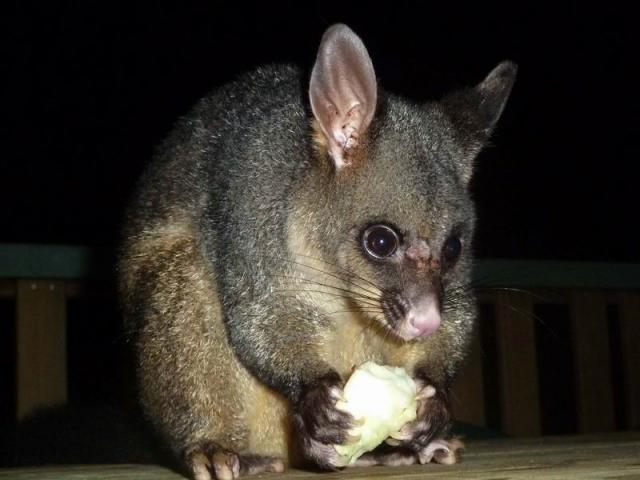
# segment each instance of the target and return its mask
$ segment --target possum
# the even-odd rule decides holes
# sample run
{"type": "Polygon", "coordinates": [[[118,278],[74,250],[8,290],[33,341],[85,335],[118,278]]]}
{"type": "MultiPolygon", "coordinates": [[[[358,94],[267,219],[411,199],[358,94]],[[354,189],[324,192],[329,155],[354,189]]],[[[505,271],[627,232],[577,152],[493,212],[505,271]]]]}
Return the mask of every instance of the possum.
{"type": "Polygon", "coordinates": [[[462,89],[433,102],[417,103],[380,89],[370,57],[361,39],[348,26],[337,24],[325,31],[311,73],[285,64],[261,67],[203,97],[177,124],[147,167],[128,211],[119,264],[119,284],[124,312],[135,346],[141,403],[147,416],[193,480],[228,479],[263,472],[279,472],[291,465],[333,470],[342,466],[334,445],[349,444],[353,417],[335,407],[352,367],[370,361],[406,369],[417,384],[420,400],[416,419],[405,427],[402,438],[362,456],[356,464],[454,463],[459,444],[450,436],[451,416],[446,394],[469,346],[476,316],[475,300],[470,288],[474,210],[468,189],[475,157],[487,142],[509,96],[517,67],[508,61],[499,64],[475,87],[462,89]]]}

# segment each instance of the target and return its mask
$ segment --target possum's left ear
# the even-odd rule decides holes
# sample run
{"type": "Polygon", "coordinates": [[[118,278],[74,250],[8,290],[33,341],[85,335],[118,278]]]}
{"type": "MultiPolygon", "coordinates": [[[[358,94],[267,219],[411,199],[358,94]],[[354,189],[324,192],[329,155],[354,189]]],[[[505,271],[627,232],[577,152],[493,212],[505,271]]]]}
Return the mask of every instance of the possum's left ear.
{"type": "Polygon", "coordinates": [[[465,154],[462,176],[466,182],[470,179],[472,171],[472,161],[489,138],[502,113],[515,81],[517,70],[517,65],[509,61],[504,61],[494,68],[483,81],[473,88],[463,89],[444,98],[442,102],[445,111],[452,121],[456,133],[463,147],[465,154]]]}

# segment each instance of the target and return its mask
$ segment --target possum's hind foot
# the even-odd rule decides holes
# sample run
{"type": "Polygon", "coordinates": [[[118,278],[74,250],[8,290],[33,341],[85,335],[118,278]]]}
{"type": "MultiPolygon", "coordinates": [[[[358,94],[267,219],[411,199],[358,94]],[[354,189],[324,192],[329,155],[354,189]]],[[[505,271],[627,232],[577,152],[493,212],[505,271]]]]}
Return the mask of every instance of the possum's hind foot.
{"type": "Polygon", "coordinates": [[[456,438],[453,438],[448,440],[440,439],[433,440],[419,452],[417,457],[420,464],[424,464],[432,462],[449,465],[457,463],[465,449],[463,442],[456,438]]]}
{"type": "Polygon", "coordinates": [[[195,480],[234,480],[240,477],[268,472],[280,473],[284,471],[284,462],[279,458],[254,455],[241,455],[222,447],[214,442],[201,442],[195,446],[186,450],[185,461],[191,477],[195,480]]]}
{"type": "Polygon", "coordinates": [[[392,447],[388,445],[383,445],[371,452],[366,453],[359,458],[352,466],[356,467],[379,466],[395,466],[419,464],[425,464],[431,462],[450,465],[458,462],[464,449],[464,444],[459,440],[455,438],[449,440],[439,439],[433,440],[427,445],[417,452],[401,447],[392,447]]]}
{"type": "Polygon", "coordinates": [[[384,447],[364,454],[352,464],[348,466],[353,467],[387,466],[399,466],[416,464],[418,461],[416,454],[409,450],[399,448],[397,449],[386,448],[384,447]]]}

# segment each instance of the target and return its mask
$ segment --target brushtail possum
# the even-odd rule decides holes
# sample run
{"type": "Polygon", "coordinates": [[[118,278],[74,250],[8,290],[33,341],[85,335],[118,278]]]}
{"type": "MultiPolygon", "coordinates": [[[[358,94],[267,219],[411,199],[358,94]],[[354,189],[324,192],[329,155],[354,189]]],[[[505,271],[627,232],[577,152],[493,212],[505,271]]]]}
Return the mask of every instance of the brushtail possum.
{"type": "Polygon", "coordinates": [[[380,89],[372,62],[360,38],[345,25],[334,25],[325,32],[310,76],[290,66],[269,66],[256,70],[206,96],[176,126],[145,173],[128,214],[120,265],[120,285],[126,317],[134,332],[141,400],[147,415],[195,480],[226,479],[307,463],[327,470],[342,466],[333,444],[347,444],[354,419],[334,406],[350,369],[369,360],[407,369],[421,390],[437,393],[422,396],[417,419],[405,427],[402,437],[360,458],[357,465],[455,462],[455,443],[451,441],[447,390],[467,350],[477,311],[469,288],[474,211],[467,189],[475,157],[486,142],[503,109],[515,78],[516,65],[502,62],[477,86],[453,93],[438,101],[417,104],[380,89]]]}

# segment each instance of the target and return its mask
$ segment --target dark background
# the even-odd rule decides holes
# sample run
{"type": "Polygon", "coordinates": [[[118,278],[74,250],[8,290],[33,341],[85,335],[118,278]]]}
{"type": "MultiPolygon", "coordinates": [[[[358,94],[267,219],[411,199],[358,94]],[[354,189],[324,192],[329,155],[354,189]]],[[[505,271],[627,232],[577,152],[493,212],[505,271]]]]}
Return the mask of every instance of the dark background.
{"type": "Polygon", "coordinates": [[[364,39],[383,87],[419,100],[433,99],[455,87],[478,83],[500,60],[511,59],[520,65],[518,81],[490,149],[480,157],[473,187],[480,213],[477,251],[483,257],[640,261],[638,239],[635,235],[636,179],[632,172],[640,151],[636,137],[639,132],[640,102],[628,76],[637,65],[636,33],[631,29],[634,12],[610,1],[592,7],[579,2],[536,2],[524,7],[520,2],[460,4],[452,2],[317,2],[260,3],[199,1],[182,2],[106,1],[15,1],[4,16],[4,67],[3,133],[0,181],[0,205],[4,206],[0,242],[65,243],[112,247],[116,243],[123,210],[134,183],[153,150],[181,114],[210,89],[261,63],[292,62],[311,67],[322,31],[337,20],[347,23],[364,39]]]}
{"type": "MultiPolygon", "coordinates": [[[[478,83],[502,59],[518,62],[520,75],[490,148],[480,155],[472,188],[480,214],[476,249],[480,257],[639,262],[636,164],[640,155],[640,102],[633,76],[638,65],[636,12],[610,1],[591,7],[580,2],[536,2],[526,6],[516,2],[361,2],[218,2],[210,1],[9,1],[0,14],[2,81],[0,92],[1,135],[0,172],[0,242],[80,244],[98,247],[111,265],[125,205],[136,180],[157,144],[203,94],[257,65],[270,62],[291,62],[311,68],[322,32],[335,21],[349,24],[367,45],[382,87],[420,101],[436,98],[454,88],[478,83]]],[[[69,409],[35,418],[15,429],[12,395],[0,397],[0,419],[18,436],[4,438],[17,448],[17,457],[4,463],[78,462],[140,460],[103,447],[95,457],[95,446],[117,445],[128,453],[136,449],[120,439],[131,437],[132,416],[119,407],[135,402],[130,383],[133,370],[120,326],[112,274],[68,304],[69,409]],[[113,442],[105,438],[114,430],[113,442]]],[[[561,306],[534,313],[549,320],[536,326],[541,372],[554,372],[541,378],[545,433],[575,433],[573,378],[568,313],[561,306]]],[[[15,378],[15,323],[0,321],[0,391],[11,392],[15,378]]],[[[492,313],[483,309],[482,333],[487,371],[495,371],[492,343],[492,313]]],[[[0,320],[13,319],[16,309],[13,300],[1,299],[0,320]]],[[[488,412],[489,427],[500,429],[497,412],[488,412]]],[[[143,440],[138,450],[149,452],[143,440]]],[[[487,398],[488,406],[499,400],[487,398]]]]}

